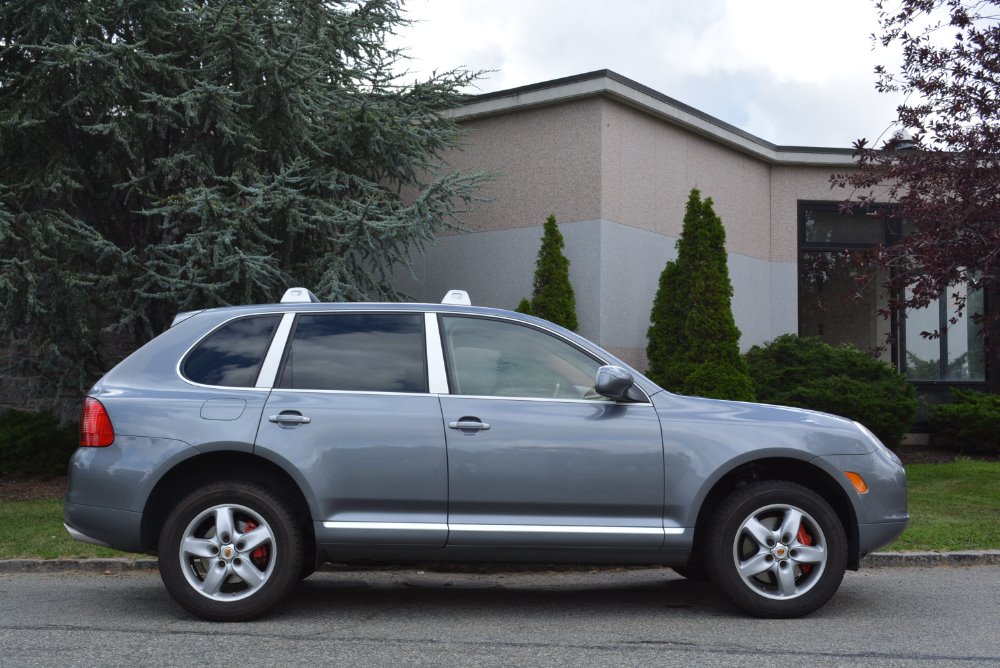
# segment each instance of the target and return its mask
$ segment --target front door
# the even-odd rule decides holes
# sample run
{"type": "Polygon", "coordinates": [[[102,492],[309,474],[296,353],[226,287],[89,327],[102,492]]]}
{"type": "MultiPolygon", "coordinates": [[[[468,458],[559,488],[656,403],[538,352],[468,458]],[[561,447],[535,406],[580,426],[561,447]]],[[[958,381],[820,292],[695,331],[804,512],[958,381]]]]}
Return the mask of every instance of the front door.
{"type": "Polygon", "coordinates": [[[651,403],[617,403],[596,395],[592,386],[600,361],[555,334],[504,319],[442,315],[441,330],[449,372],[450,394],[441,398],[448,452],[449,476],[448,545],[517,548],[599,548],[660,549],[664,538],[662,517],[664,490],[662,442],[659,422],[651,403]]]}

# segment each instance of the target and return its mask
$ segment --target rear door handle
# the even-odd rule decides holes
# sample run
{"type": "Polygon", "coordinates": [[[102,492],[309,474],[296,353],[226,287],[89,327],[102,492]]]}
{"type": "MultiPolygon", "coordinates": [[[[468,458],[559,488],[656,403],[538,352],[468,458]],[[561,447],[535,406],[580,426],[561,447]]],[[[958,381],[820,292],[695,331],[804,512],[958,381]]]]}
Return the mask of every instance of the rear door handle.
{"type": "Polygon", "coordinates": [[[297,412],[283,412],[279,414],[269,416],[269,421],[281,425],[290,425],[307,424],[311,422],[311,418],[302,415],[297,412]]]}
{"type": "Polygon", "coordinates": [[[460,430],[467,430],[484,431],[490,429],[490,424],[473,419],[463,418],[463,419],[449,423],[449,428],[460,430]]]}

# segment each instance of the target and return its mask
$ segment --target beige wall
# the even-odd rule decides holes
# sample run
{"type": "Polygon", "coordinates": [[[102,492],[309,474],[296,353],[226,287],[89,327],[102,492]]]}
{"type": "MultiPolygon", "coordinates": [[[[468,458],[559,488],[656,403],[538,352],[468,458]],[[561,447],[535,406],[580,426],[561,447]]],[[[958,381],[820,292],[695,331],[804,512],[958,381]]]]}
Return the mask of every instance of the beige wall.
{"type": "Polygon", "coordinates": [[[578,101],[477,119],[462,123],[468,133],[463,141],[464,151],[448,153],[447,162],[453,168],[472,170],[495,170],[498,174],[496,179],[484,189],[483,195],[493,201],[477,204],[474,212],[464,217],[469,232],[505,230],[541,225],[549,214],[554,214],[560,222],[596,220],[600,213],[600,100],[592,98],[578,101]]]}
{"type": "Polygon", "coordinates": [[[509,308],[529,292],[544,217],[552,212],[563,226],[582,333],[640,368],[644,366],[645,333],[658,278],[681,232],[685,205],[692,186],[711,198],[726,228],[730,275],[734,286],[733,309],[744,349],[798,328],[797,259],[797,201],[838,199],[842,194],[829,190],[829,174],[844,170],[845,156],[819,150],[784,150],[762,144],[734,149],[740,143],[724,132],[714,138],[673,122],[661,113],[634,106],[605,95],[590,95],[532,107],[507,106],[461,120],[468,132],[463,151],[450,153],[447,160],[453,169],[496,170],[499,176],[483,193],[493,201],[480,204],[466,217],[468,234],[449,236],[416,261],[416,280],[407,279],[400,285],[418,298],[436,301],[446,288],[463,287],[472,290],[474,303],[509,308]],[[830,162],[823,166],[781,164],[790,160],[830,162]]]}
{"type": "Polygon", "coordinates": [[[774,165],[612,99],[601,97],[588,98],[462,121],[467,133],[462,150],[446,155],[450,168],[497,171],[498,177],[482,191],[490,201],[477,204],[465,218],[469,232],[506,230],[540,225],[551,212],[561,222],[604,220],[673,237],[680,235],[685,203],[693,186],[712,199],[726,229],[728,252],[778,262],[795,262],[797,251],[796,204],[799,199],[839,200],[844,193],[829,189],[829,177],[838,167],[774,165]]]}
{"type": "Polygon", "coordinates": [[[728,251],[761,259],[770,259],[769,229],[770,214],[769,166],[762,161],[613,100],[602,99],[602,219],[675,237],[681,233],[685,205],[691,188],[698,187],[704,197],[711,197],[726,227],[728,251]]]}
{"type": "Polygon", "coordinates": [[[770,195],[772,203],[771,217],[772,257],[775,261],[797,262],[798,239],[797,214],[797,201],[802,200],[839,201],[846,199],[847,193],[842,189],[831,190],[829,178],[836,171],[844,171],[829,167],[797,166],[772,166],[771,171],[770,195]]]}

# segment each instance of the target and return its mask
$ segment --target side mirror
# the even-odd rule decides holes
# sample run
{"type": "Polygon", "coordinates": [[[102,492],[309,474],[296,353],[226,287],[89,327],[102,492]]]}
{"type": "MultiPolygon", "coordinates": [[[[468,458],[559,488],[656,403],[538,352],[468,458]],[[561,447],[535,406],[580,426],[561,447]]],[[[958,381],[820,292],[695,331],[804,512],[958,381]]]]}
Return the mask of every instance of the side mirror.
{"type": "Polygon", "coordinates": [[[626,401],[631,401],[630,391],[634,385],[633,376],[625,369],[618,366],[607,365],[600,367],[597,371],[595,379],[595,391],[602,396],[612,399],[626,401]]]}

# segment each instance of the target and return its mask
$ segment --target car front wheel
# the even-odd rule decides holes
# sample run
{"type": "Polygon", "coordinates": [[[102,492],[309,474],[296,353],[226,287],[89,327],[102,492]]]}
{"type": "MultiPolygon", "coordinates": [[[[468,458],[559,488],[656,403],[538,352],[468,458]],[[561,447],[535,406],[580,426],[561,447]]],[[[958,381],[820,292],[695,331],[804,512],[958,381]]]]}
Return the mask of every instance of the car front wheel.
{"type": "Polygon", "coordinates": [[[788,618],[809,614],[827,602],[837,590],[844,574],[847,558],[847,543],[844,529],[837,515],[823,498],[801,485],[784,481],[759,481],[738,488],[720,504],[709,527],[706,560],[709,576],[736,606],[755,616],[771,618],[788,618]]]}
{"type": "Polygon", "coordinates": [[[270,490],[254,484],[237,481],[211,483],[193,492],[183,499],[170,514],[161,533],[159,547],[159,564],[161,577],[169,593],[185,609],[197,616],[210,621],[244,621],[261,615],[283,598],[299,580],[303,559],[303,539],[301,530],[285,503],[270,490]]]}

